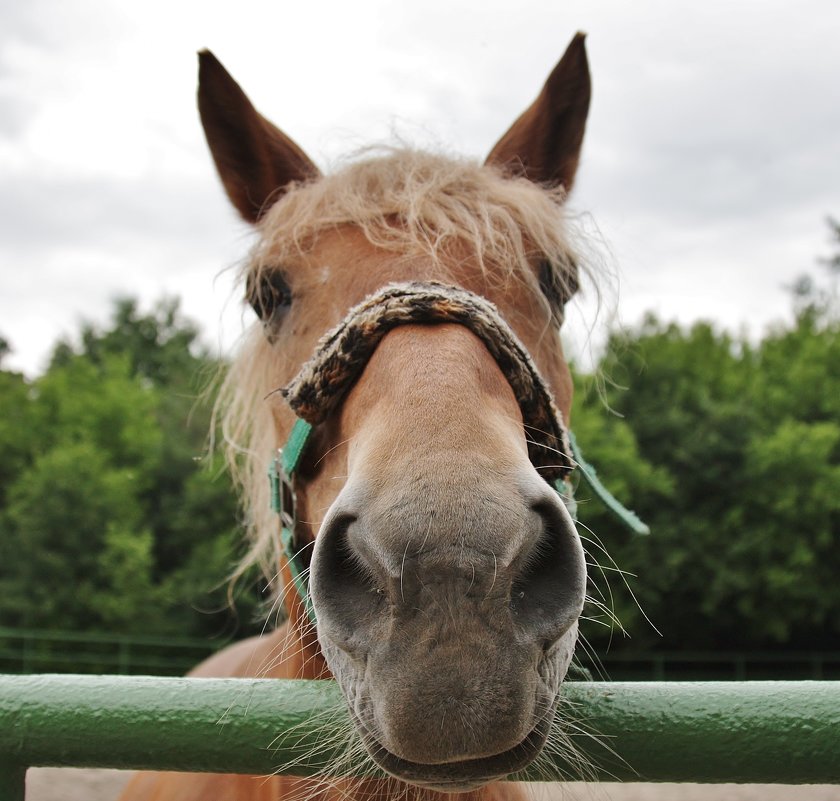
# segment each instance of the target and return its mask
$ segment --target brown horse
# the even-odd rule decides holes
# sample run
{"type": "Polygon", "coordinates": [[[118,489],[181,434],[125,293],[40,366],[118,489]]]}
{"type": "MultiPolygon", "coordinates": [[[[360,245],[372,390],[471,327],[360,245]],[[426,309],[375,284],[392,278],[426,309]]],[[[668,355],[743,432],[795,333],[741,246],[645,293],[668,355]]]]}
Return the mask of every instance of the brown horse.
{"type": "Polygon", "coordinates": [[[586,584],[585,558],[573,521],[559,493],[571,464],[564,429],[573,388],[558,337],[564,306],[577,288],[577,264],[562,205],[574,181],[589,106],[590,82],[583,35],[578,34],[536,99],[492,149],[484,165],[400,149],[365,157],[326,177],[294,142],[260,115],[212,53],[200,53],[199,109],[209,146],[230,201],[260,236],[243,276],[247,299],[260,318],[227,376],[219,404],[227,447],[243,489],[253,545],[249,561],[263,563],[277,580],[287,621],[270,634],[232,646],[197,668],[192,675],[338,679],[354,721],[350,739],[391,778],[324,780],[203,774],[139,773],[122,796],[125,801],[369,797],[387,799],[410,792],[425,800],[459,792],[472,799],[520,798],[520,787],[500,780],[535,760],[553,729],[561,684],[573,653],[586,584]],[[298,461],[279,469],[273,509],[267,470],[296,423],[293,408],[312,425],[298,461]],[[281,503],[296,557],[283,552],[276,508],[281,503]]]}

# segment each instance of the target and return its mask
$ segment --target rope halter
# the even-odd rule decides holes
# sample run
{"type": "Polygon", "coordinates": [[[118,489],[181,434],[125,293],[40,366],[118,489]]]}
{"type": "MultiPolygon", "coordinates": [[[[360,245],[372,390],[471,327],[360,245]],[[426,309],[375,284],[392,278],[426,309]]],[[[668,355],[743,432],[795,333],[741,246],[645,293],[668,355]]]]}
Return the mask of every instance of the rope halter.
{"type": "Polygon", "coordinates": [[[297,376],[281,392],[297,415],[313,425],[323,422],[341,403],[363,370],[380,341],[399,325],[455,323],[468,328],[484,343],[509,382],[520,407],[527,428],[531,461],[547,479],[556,479],[569,473],[574,466],[565,425],[548,389],[524,346],[490,301],[466,290],[435,282],[408,282],[388,285],[353,308],[341,323],[320,341],[312,358],[304,364],[297,376]]]}

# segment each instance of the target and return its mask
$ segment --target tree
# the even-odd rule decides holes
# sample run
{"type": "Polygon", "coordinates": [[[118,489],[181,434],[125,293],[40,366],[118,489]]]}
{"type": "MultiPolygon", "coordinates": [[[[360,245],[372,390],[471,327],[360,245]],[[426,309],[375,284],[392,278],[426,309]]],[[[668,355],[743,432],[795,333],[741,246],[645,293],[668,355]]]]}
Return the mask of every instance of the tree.
{"type": "Polygon", "coordinates": [[[154,607],[150,610],[142,605],[150,587],[150,535],[142,530],[142,513],[134,484],[135,474],[130,468],[113,468],[95,443],[81,442],[56,446],[35,460],[12,486],[6,518],[9,529],[3,545],[3,564],[15,568],[2,577],[2,620],[5,625],[51,628],[136,628],[140,614],[159,626],[154,607]],[[122,581],[128,578],[134,593],[122,581]]]}
{"type": "MultiPolygon", "coordinates": [[[[118,301],[111,324],[102,330],[85,323],[78,344],[59,342],[47,372],[30,384],[17,374],[0,371],[0,553],[0,624],[160,633],[198,634],[230,627],[235,619],[227,608],[226,580],[236,558],[238,527],[236,503],[227,477],[207,470],[206,445],[210,416],[209,403],[201,401],[200,382],[219,368],[199,343],[196,326],[181,317],[176,301],[163,301],[149,313],[141,313],[134,300],[118,301]]],[[[249,631],[254,625],[249,616],[256,602],[247,597],[239,628],[249,631]]]]}
{"type": "MultiPolygon", "coordinates": [[[[620,417],[604,426],[608,429],[626,425],[633,430],[637,453],[615,434],[591,446],[577,434],[606,479],[623,493],[622,480],[609,479],[619,470],[629,474],[636,485],[626,498],[652,527],[651,538],[623,539],[601,510],[581,510],[581,517],[609,542],[612,555],[621,568],[639,577],[631,582],[637,599],[664,636],[660,639],[633,609],[633,598],[614,581],[617,611],[635,639],[624,647],[677,649],[798,647],[820,649],[829,637],[840,636],[840,591],[831,577],[840,573],[840,494],[840,331],[835,293],[812,283],[807,303],[796,297],[794,325],[775,327],[757,346],[731,337],[701,323],[687,330],[649,317],[636,329],[612,336],[600,368],[613,381],[606,383],[607,406],[620,417]]],[[[575,427],[595,414],[607,415],[600,402],[584,397],[575,413],[575,427]]],[[[602,646],[609,637],[594,630],[589,636],[602,646]]]]}
{"type": "Polygon", "coordinates": [[[819,260],[828,270],[829,274],[833,276],[840,275],[840,222],[830,216],[825,219],[830,231],[830,238],[835,251],[832,255],[819,260]]]}
{"type": "Polygon", "coordinates": [[[32,425],[31,416],[30,389],[23,376],[18,373],[0,370],[0,510],[5,506],[8,486],[26,467],[31,461],[32,439],[31,433],[32,425]]]}
{"type": "Polygon", "coordinates": [[[101,366],[111,357],[128,358],[130,374],[150,381],[157,386],[190,386],[196,379],[195,370],[210,358],[206,350],[199,342],[197,325],[180,314],[180,302],[174,298],[166,298],[158,302],[150,313],[141,314],[136,298],[120,298],[115,301],[111,322],[108,328],[102,330],[90,323],[82,323],[78,346],[64,340],[56,346],[51,361],[51,368],[60,366],[75,357],[82,356],[93,365],[101,366]]]}

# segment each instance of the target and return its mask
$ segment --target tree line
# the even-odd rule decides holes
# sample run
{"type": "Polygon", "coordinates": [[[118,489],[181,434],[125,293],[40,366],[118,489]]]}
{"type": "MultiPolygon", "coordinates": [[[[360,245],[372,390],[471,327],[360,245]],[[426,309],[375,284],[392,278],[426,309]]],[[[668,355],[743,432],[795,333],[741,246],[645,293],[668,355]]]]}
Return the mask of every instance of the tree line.
{"type": "MultiPolygon", "coordinates": [[[[620,627],[606,610],[595,609],[584,633],[600,648],[689,650],[718,649],[779,649],[840,650],[840,363],[840,311],[836,281],[840,271],[840,249],[825,261],[827,281],[803,275],[791,288],[793,321],[774,326],[757,344],[700,322],[687,329],[649,316],[635,328],[612,334],[595,375],[578,375],[573,426],[587,458],[600,467],[600,476],[624,503],[637,511],[653,531],[649,537],[629,537],[596,500],[587,501],[585,487],[579,493],[581,521],[591,530],[589,547],[595,584],[590,593],[614,612],[620,627]]],[[[830,221],[835,244],[840,246],[840,224],[830,221]]]]}
{"type": "Polygon", "coordinates": [[[226,580],[240,545],[237,505],[220,459],[210,460],[206,447],[213,401],[201,393],[221,367],[200,344],[197,327],[181,315],[177,301],[167,299],[145,314],[134,300],[117,301],[110,324],[102,330],[85,323],[76,343],[64,341],[56,345],[46,372],[31,382],[13,371],[0,370],[0,625],[12,627],[115,631],[127,633],[196,636],[253,631],[258,591],[242,592],[237,613],[229,607],[226,580]]]}
{"type": "MultiPolygon", "coordinates": [[[[840,255],[827,259],[828,281],[801,278],[792,289],[793,321],[773,327],[757,343],[702,322],[687,328],[649,316],[636,327],[612,333],[595,372],[577,372],[573,428],[586,456],[612,491],[652,527],[650,537],[629,536],[583,485],[578,488],[579,515],[591,566],[590,603],[582,630],[595,649],[838,649],[840,642],[840,319],[835,280],[840,268],[840,255]]],[[[222,367],[202,346],[196,326],[181,315],[177,301],[166,300],[144,313],[134,300],[120,300],[107,327],[84,324],[76,340],[57,343],[45,373],[34,380],[0,368],[0,626],[194,636],[253,633],[261,628],[260,611],[266,588],[256,575],[241,582],[234,609],[228,605],[228,574],[241,551],[239,510],[220,459],[206,454],[212,401],[201,394],[222,367]]]]}

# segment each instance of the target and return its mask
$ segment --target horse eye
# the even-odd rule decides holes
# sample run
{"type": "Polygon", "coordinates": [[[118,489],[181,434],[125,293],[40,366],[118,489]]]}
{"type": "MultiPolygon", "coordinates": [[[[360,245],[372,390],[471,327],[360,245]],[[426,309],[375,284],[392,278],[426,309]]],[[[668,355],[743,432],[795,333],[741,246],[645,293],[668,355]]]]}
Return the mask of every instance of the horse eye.
{"type": "Polygon", "coordinates": [[[265,323],[271,322],[287,311],[292,302],[292,292],[285,279],[279,271],[269,271],[265,270],[255,277],[252,273],[247,279],[246,294],[247,300],[261,320],[265,323]]]}
{"type": "Polygon", "coordinates": [[[542,293],[556,312],[561,315],[564,306],[574,295],[579,290],[577,264],[571,259],[564,265],[565,269],[559,268],[546,258],[539,263],[538,272],[538,279],[542,293]]]}
{"type": "Polygon", "coordinates": [[[542,260],[539,265],[538,274],[539,282],[542,293],[549,300],[553,300],[554,293],[553,276],[554,271],[551,263],[547,260],[542,260]]]}

